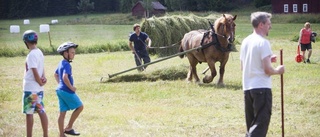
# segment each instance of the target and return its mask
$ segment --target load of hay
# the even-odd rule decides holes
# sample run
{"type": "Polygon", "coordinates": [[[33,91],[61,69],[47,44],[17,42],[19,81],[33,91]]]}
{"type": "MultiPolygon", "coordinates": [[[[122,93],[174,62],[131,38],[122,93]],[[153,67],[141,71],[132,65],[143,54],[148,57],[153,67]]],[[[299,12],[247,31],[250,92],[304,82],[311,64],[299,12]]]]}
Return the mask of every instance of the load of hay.
{"type": "Polygon", "coordinates": [[[175,54],[178,52],[179,44],[180,40],[183,38],[184,34],[192,30],[204,29],[208,29],[210,28],[209,21],[213,22],[219,17],[217,16],[200,17],[192,14],[188,16],[175,15],[171,15],[173,16],[168,15],[161,17],[152,17],[145,20],[141,23],[141,31],[145,32],[148,34],[152,41],[152,47],[156,47],[149,50],[150,54],[156,54],[161,57],[162,56],[166,56],[175,54]]]}

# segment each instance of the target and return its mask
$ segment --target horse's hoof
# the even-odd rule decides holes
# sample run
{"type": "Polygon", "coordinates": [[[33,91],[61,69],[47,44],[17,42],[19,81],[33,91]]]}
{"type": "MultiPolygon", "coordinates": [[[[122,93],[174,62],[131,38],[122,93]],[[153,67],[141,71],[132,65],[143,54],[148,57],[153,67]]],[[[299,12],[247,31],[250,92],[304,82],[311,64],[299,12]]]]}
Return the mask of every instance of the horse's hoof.
{"type": "Polygon", "coordinates": [[[186,79],[187,84],[188,83],[191,83],[192,81],[193,80],[186,79]]]}
{"type": "Polygon", "coordinates": [[[223,83],[217,83],[217,86],[220,87],[225,87],[225,84],[223,83]]]}
{"type": "Polygon", "coordinates": [[[207,74],[203,79],[203,83],[210,83],[212,81],[208,80],[206,79],[208,79],[207,76],[208,78],[207,74]]]}
{"type": "Polygon", "coordinates": [[[211,83],[209,81],[205,80],[203,80],[203,83],[211,83]]]}

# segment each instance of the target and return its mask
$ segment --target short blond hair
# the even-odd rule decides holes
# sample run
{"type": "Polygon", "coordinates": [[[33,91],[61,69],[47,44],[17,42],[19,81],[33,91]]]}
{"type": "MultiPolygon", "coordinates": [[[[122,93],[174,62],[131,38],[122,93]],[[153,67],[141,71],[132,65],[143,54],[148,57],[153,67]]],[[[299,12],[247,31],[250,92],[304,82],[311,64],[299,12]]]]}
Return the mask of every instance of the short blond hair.
{"type": "Polygon", "coordinates": [[[307,21],[304,25],[304,27],[309,27],[310,29],[311,24],[308,22],[307,21]]]}

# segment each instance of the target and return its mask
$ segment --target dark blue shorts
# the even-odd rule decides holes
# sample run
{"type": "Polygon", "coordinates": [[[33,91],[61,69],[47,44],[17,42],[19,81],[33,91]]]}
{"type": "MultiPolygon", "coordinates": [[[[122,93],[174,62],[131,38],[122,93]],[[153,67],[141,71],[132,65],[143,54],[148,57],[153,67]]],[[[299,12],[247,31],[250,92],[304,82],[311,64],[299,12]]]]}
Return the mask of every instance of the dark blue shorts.
{"type": "Polygon", "coordinates": [[[301,51],[305,51],[311,49],[312,49],[312,47],[311,43],[307,44],[300,44],[301,46],[301,51]]]}

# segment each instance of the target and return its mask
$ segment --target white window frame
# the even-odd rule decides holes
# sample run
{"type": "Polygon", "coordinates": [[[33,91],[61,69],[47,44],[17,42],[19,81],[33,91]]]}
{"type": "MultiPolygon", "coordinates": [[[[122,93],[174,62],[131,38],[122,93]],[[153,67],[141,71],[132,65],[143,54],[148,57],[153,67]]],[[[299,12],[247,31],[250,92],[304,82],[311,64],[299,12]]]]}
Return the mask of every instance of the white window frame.
{"type": "Polygon", "coordinates": [[[304,13],[308,12],[308,4],[303,4],[303,12],[306,12],[304,13]]]}
{"type": "Polygon", "coordinates": [[[289,9],[289,8],[288,4],[284,4],[284,13],[288,13],[289,9]]]}
{"type": "Polygon", "coordinates": [[[298,5],[297,4],[293,4],[293,12],[296,13],[298,12],[298,5]]]}

